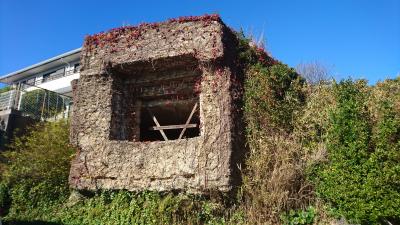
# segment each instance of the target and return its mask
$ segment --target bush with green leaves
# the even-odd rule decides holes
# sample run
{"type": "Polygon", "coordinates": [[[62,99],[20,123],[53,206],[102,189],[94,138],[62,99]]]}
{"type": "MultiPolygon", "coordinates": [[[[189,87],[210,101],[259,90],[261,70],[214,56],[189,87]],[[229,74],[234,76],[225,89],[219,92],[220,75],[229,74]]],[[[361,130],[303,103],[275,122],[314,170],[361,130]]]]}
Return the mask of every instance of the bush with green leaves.
{"type": "Polygon", "coordinates": [[[4,183],[0,183],[0,216],[5,215],[10,205],[10,200],[11,202],[9,191],[9,187],[4,183]]]}
{"type": "Polygon", "coordinates": [[[2,154],[6,161],[4,170],[1,176],[1,181],[2,185],[7,187],[11,202],[10,215],[24,214],[22,212],[31,210],[41,205],[47,205],[67,199],[68,187],[67,181],[71,158],[75,150],[69,146],[68,138],[69,134],[67,121],[60,121],[51,123],[40,123],[30,128],[27,135],[20,137],[16,137],[12,144],[10,145],[10,149],[2,154]]]}
{"type": "Polygon", "coordinates": [[[244,117],[246,125],[246,142],[249,150],[243,171],[243,184],[241,190],[242,204],[247,220],[253,223],[266,223],[275,224],[280,222],[279,215],[291,209],[307,207],[311,197],[307,182],[303,172],[303,152],[298,138],[293,133],[297,117],[305,105],[306,97],[305,89],[306,85],[304,79],[291,68],[286,65],[276,61],[270,61],[273,63],[262,63],[257,56],[259,50],[249,45],[249,40],[241,39],[241,62],[248,63],[245,67],[244,97],[244,117]]]}
{"type": "Polygon", "coordinates": [[[353,222],[364,224],[379,223],[392,220],[400,219],[400,115],[399,108],[393,107],[398,103],[389,98],[378,103],[377,112],[377,121],[372,120],[368,110],[368,100],[371,94],[364,81],[354,82],[350,80],[346,80],[334,85],[334,91],[337,103],[336,107],[330,114],[330,127],[327,134],[328,161],[313,166],[315,173],[313,177],[318,195],[331,207],[333,212],[346,218],[353,222]]]}
{"type": "Polygon", "coordinates": [[[313,224],[316,216],[316,210],[314,207],[310,206],[305,210],[290,210],[289,213],[283,214],[282,213],[281,219],[283,224],[286,225],[308,225],[313,224]]]}
{"type": "Polygon", "coordinates": [[[228,215],[220,204],[213,203],[202,197],[198,196],[183,194],[163,193],[146,191],[142,192],[114,191],[104,191],[91,198],[84,200],[74,206],[68,207],[64,207],[58,214],[59,221],[65,224],[77,225],[86,224],[181,224],[239,224],[244,222],[235,212],[231,217],[233,219],[228,219],[228,215]]]}
{"type": "Polygon", "coordinates": [[[249,124],[248,128],[261,130],[291,132],[292,132],[295,113],[299,111],[305,102],[304,85],[304,80],[291,68],[286,65],[280,63],[269,67],[262,66],[260,63],[250,67],[247,72],[247,76],[245,82],[245,108],[247,123],[249,124]]]}
{"type": "MultiPolygon", "coordinates": [[[[85,224],[89,225],[106,224],[203,224],[245,224],[242,211],[226,210],[223,205],[213,202],[204,197],[185,194],[164,193],[148,191],[140,192],[132,192],[121,190],[115,190],[113,191],[103,191],[95,193],[94,196],[87,197],[83,197],[76,203],[71,205],[65,200],[56,202],[47,200],[24,208],[18,205],[18,212],[12,207],[6,218],[11,224],[18,224],[18,221],[37,221],[50,222],[58,224],[79,225],[85,224]]],[[[12,204],[22,204],[28,201],[26,198],[30,195],[30,191],[23,188],[16,188],[13,197],[18,199],[12,204]]]]}
{"type": "Polygon", "coordinates": [[[6,170],[3,174],[2,177],[5,181],[12,184],[29,181],[35,183],[41,182],[45,180],[51,181],[55,184],[66,183],[69,171],[70,163],[71,158],[75,151],[69,144],[69,123],[64,120],[59,120],[61,121],[53,122],[39,123],[29,128],[27,134],[19,137],[16,137],[12,144],[9,146],[10,150],[3,153],[3,154],[7,161],[6,170]]]}

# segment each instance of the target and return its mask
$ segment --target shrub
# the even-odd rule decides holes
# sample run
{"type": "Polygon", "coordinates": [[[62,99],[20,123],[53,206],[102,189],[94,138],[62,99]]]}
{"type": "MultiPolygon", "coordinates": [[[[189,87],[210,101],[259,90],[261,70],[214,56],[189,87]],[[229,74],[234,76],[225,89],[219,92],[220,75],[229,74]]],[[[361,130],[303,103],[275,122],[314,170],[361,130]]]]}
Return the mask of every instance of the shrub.
{"type": "Polygon", "coordinates": [[[294,70],[283,64],[277,64],[270,67],[265,67],[260,64],[250,67],[247,72],[247,77],[245,81],[245,92],[244,96],[245,100],[245,107],[246,117],[248,125],[248,129],[256,129],[260,130],[292,132],[293,124],[295,112],[299,111],[304,104],[305,100],[304,89],[304,81],[294,70]]]}
{"type": "Polygon", "coordinates": [[[305,105],[301,112],[296,115],[296,120],[294,130],[295,135],[301,140],[302,147],[306,149],[307,152],[312,153],[309,155],[315,158],[311,160],[319,160],[324,155],[326,134],[330,124],[328,118],[329,118],[329,114],[336,104],[331,84],[321,84],[319,85],[312,85],[307,86],[307,100],[305,105]]]}
{"type": "MultiPolygon", "coordinates": [[[[244,110],[246,126],[246,136],[249,153],[246,160],[246,166],[243,172],[242,198],[244,202],[243,207],[249,222],[256,223],[279,223],[279,215],[293,208],[307,207],[310,200],[309,186],[304,176],[303,170],[302,149],[298,138],[293,135],[293,129],[295,125],[296,115],[301,112],[305,102],[305,82],[294,70],[283,64],[279,63],[267,64],[259,62],[246,67],[246,76],[244,88],[244,110]]],[[[246,50],[242,56],[252,63],[253,58],[250,50],[246,50]]]]}
{"type": "Polygon", "coordinates": [[[314,207],[310,206],[305,210],[290,210],[290,212],[281,216],[281,219],[284,225],[306,225],[313,224],[316,216],[316,211],[314,207]]]}
{"type": "Polygon", "coordinates": [[[9,190],[8,186],[4,183],[0,183],[0,216],[6,214],[8,208],[11,200],[9,194],[9,190]]]}
{"type": "Polygon", "coordinates": [[[28,135],[20,137],[16,137],[10,147],[10,151],[4,152],[3,154],[7,162],[2,177],[3,185],[7,185],[12,202],[10,213],[11,216],[16,215],[23,217],[24,213],[29,213],[32,209],[37,208],[42,211],[50,204],[61,201],[66,199],[68,195],[68,185],[67,181],[69,172],[70,161],[74,151],[69,145],[68,140],[68,123],[64,121],[49,123],[40,123],[29,129],[28,135]]]}
{"type": "Polygon", "coordinates": [[[3,179],[12,184],[18,183],[23,181],[27,181],[35,183],[45,180],[51,180],[54,184],[67,183],[66,177],[68,177],[71,158],[75,150],[69,145],[69,126],[67,121],[62,120],[57,122],[40,123],[30,128],[27,135],[16,137],[14,141],[10,146],[11,150],[4,153],[5,158],[8,161],[6,169],[3,175],[3,179]]]}
{"type": "Polygon", "coordinates": [[[353,222],[365,224],[381,222],[385,220],[398,219],[400,215],[400,186],[399,182],[400,170],[400,113],[393,107],[395,103],[389,99],[380,103],[379,111],[381,115],[375,123],[371,121],[367,106],[368,92],[364,82],[355,83],[350,80],[345,80],[334,86],[337,106],[331,114],[330,119],[331,126],[328,131],[327,138],[328,162],[315,165],[314,168],[317,172],[313,178],[316,184],[317,192],[332,208],[335,213],[342,215],[353,222]]]}
{"type": "Polygon", "coordinates": [[[60,212],[58,217],[61,222],[65,224],[74,224],[78,225],[85,224],[215,224],[236,223],[241,222],[236,218],[231,220],[225,217],[227,214],[222,209],[221,205],[213,203],[202,197],[183,194],[179,194],[152,192],[148,191],[142,192],[114,191],[103,191],[95,196],[69,208],[65,208],[60,212]]]}

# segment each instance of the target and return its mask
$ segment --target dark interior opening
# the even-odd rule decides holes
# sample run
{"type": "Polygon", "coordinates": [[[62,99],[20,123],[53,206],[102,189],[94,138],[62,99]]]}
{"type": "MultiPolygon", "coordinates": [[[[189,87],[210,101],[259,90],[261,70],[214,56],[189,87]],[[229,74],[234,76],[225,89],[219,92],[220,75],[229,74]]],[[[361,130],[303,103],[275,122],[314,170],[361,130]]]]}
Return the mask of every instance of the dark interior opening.
{"type": "MultiPolygon", "coordinates": [[[[187,121],[196,103],[197,103],[197,107],[194,112],[189,123],[191,127],[188,127],[181,138],[183,139],[188,138],[192,138],[200,135],[200,130],[199,126],[200,122],[199,111],[198,98],[194,99],[186,100],[162,100],[144,101],[141,108],[140,129],[140,141],[165,141],[160,131],[156,128],[157,126],[152,117],[153,114],[160,126],[177,125],[184,125],[187,121]]],[[[177,128],[175,129],[163,129],[164,132],[169,141],[178,139],[183,128],[177,128]]]]}
{"type": "Polygon", "coordinates": [[[113,81],[112,82],[112,96],[111,103],[112,110],[110,126],[110,140],[116,140],[139,141],[159,141],[189,138],[200,136],[199,99],[198,95],[195,91],[196,84],[201,76],[202,72],[199,68],[196,59],[189,57],[180,57],[178,58],[152,61],[152,63],[117,65],[111,69],[113,81]],[[182,136],[180,134],[193,109],[197,103],[197,108],[194,112],[187,128],[182,136]],[[161,127],[157,126],[150,114],[153,114],[161,127]],[[160,128],[165,133],[166,139],[161,135],[160,128]]]}

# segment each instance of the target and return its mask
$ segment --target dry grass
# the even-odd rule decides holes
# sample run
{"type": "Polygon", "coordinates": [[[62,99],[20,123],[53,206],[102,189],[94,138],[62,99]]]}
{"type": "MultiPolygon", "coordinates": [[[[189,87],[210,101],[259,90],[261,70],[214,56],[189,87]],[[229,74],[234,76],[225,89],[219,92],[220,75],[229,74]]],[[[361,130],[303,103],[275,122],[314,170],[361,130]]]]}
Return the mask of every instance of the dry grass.
{"type": "Polygon", "coordinates": [[[319,85],[311,87],[311,86],[306,87],[307,98],[307,102],[302,109],[294,112],[293,119],[294,130],[289,133],[272,130],[265,130],[250,129],[247,135],[247,141],[251,152],[246,160],[246,168],[243,172],[243,184],[242,193],[243,203],[242,207],[244,212],[246,212],[246,219],[253,224],[281,224],[280,215],[292,209],[304,209],[310,205],[316,205],[320,215],[325,215],[324,210],[321,203],[316,200],[312,184],[306,179],[308,166],[321,161],[326,160],[326,147],[324,141],[324,137],[328,124],[328,118],[329,112],[334,106],[335,102],[330,85],[319,85]]]}
{"type": "Polygon", "coordinates": [[[305,167],[306,163],[303,158],[301,146],[295,138],[291,136],[258,134],[251,138],[250,147],[252,150],[251,154],[247,160],[247,169],[244,176],[243,196],[245,201],[244,206],[249,221],[260,223],[269,223],[274,224],[279,223],[279,216],[284,212],[290,209],[307,207],[313,199],[313,193],[312,188],[305,178],[305,167]]]}

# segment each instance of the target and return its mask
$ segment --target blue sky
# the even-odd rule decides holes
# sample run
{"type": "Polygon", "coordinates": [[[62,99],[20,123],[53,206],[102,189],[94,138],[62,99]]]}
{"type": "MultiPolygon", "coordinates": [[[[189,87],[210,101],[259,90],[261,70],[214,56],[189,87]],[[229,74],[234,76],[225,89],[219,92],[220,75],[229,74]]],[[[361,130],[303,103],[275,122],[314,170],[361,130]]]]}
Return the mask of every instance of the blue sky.
{"type": "Polygon", "coordinates": [[[128,24],[133,25],[143,22],[154,22],[185,15],[199,15],[207,13],[219,13],[226,24],[236,29],[242,28],[247,32],[259,36],[262,32],[266,40],[267,49],[276,58],[291,66],[312,61],[319,61],[331,69],[332,73],[337,79],[351,77],[368,79],[371,83],[388,78],[393,78],[400,74],[400,0],[299,0],[261,1],[207,0],[155,1],[151,0],[143,1],[98,0],[94,1],[73,0],[65,1],[43,0],[0,0],[0,76],[81,46],[84,36],[128,24]]]}

